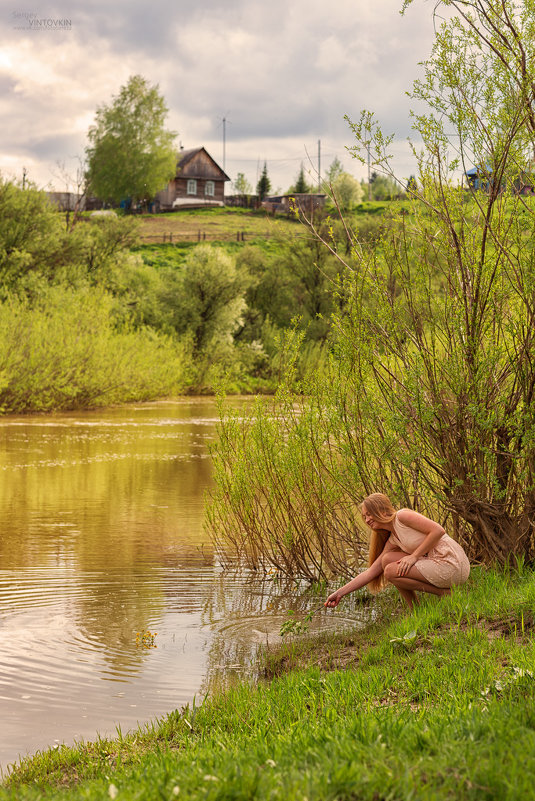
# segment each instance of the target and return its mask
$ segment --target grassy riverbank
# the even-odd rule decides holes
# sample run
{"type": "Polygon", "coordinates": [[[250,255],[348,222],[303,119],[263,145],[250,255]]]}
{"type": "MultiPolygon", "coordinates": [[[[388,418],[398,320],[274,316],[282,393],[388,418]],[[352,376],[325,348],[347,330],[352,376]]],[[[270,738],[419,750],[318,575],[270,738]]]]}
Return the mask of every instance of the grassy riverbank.
{"type": "Polygon", "coordinates": [[[413,614],[405,613],[392,592],[382,595],[377,622],[367,631],[292,640],[280,650],[262,656],[260,668],[267,680],[247,683],[205,701],[203,705],[174,713],[154,727],[114,741],[103,741],[42,753],[18,766],[0,790],[0,798],[137,799],[304,799],[321,801],[349,799],[501,799],[535,799],[535,694],[533,628],[535,620],[535,583],[531,571],[499,573],[475,568],[468,584],[446,599],[427,598],[413,614]]]}

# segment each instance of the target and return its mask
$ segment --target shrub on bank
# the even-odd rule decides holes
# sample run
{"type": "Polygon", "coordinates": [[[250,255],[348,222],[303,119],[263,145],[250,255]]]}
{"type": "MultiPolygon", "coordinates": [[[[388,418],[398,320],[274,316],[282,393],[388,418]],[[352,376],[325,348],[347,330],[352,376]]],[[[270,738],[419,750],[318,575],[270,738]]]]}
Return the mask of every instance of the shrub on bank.
{"type": "MultiPolygon", "coordinates": [[[[535,10],[529,3],[518,3],[505,20],[501,5],[490,2],[470,5],[476,16],[451,15],[437,32],[431,55],[424,65],[424,80],[415,82],[411,95],[423,111],[413,115],[414,127],[424,146],[415,156],[418,168],[406,205],[393,207],[379,230],[347,230],[347,249],[343,250],[317,227],[314,233],[345,263],[335,287],[340,300],[331,317],[333,363],[324,381],[297,388],[293,402],[284,394],[266,413],[266,426],[277,420],[278,429],[265,441],[259,420],[243,433],[240,451],[224,446],[219,455],[224,467],[216,501],[216,535],[240,543],[268,543],[274,527],[281,531],[275,512],[264,502],[278,486],[311,483],[304,499],[306,513],[294,514],[288,529],[292,544],[298,541],[305,561],[309,523],[315,516],[314,535],[322,528],[324,487],[338,486],[338,497],[361,500],[374,490],[387,493],[397,507],[411,507],[443,523],[472,559],[505,562],[512,557],[535,560],[535,312],[534,205],[528,193],[532,188],[530,155],[535,143],[535,129],[518,120],[532,118],[532,100],[524,95],[512,104],[502,103],[513,85],[526,86],[525,53],[533,40],[527,29],[535,24],[535,10]],[[283,445],[302,436],[305,419],[319,409],[313,434],[316,446],[309,460],[273,459],[271,443],[278,438],[283,445]],[[471,185],[469,192],[458,179],[459,167],[475,163],[484,192],[471,185]],[[244,453],[253,488],[226,487],[226,476],[241,475],[244,453]],[[247,518],[242,512],[252,496],[265,514],[247,518]],[[310,397],[299,416],[293,412],[305,391],[310,397]],[[487,36],[490,15],[493,20],[492,43],[487,36]]],[[[363,163],[370,157],[383,174],[393,176],[388,150],[392,139],[380,130],[372,112],[363,112],[359,121],[350,124],[357,140],[350,150],[363,163]]],[[[315,562],[315,578],[326,576],[325,550],[321,546],[306,563],[315,562]]],[[[262,546],[263,561],[282,562],[285,540],[273,553],[262,546]]],[[[342,543],[343,528],[335,524],[330,535],[342,543]]],[[[464,3],[450,2],[458,13],[464,3]]]]}
{"type": "Polygon", "coordinates": [[[49,288],[38,304],[31,307],[26,300],[10,299],[0,305],[0,410],[4,413],[83,408],[137,400],[145,400],[180,392],[186,382],[189,359],[185,347],[165,336],[148,329],[131,330],[127,325],[117,328],[114,316],[114,299],[104,291],[90,288],[75,291],[60,287],[49,288]]]}

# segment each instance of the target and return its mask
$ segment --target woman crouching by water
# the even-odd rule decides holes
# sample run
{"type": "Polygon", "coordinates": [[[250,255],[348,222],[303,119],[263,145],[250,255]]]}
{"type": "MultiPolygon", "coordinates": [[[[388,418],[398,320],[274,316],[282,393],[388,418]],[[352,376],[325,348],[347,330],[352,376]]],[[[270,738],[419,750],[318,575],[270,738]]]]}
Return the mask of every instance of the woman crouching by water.
{"type": "Polygon", "coordinates": [[[470,571],[469,561],[462,547],[446,534],[442,526],[419,513],[405,508],[396,511],[387,496],[381,493],[374,493],[367,497],[360,506],[364,521],[372,530],[369,554],[369,568],[329,596],[325,603],[326,607],[335,608],[344,596],[367,585],[374,594],[387,582],[392,583],[411,609],[417,600],[416,591],[425,592],[440,596],[449,594],[451,586],[464,583],[467,579],[470,571]]]}

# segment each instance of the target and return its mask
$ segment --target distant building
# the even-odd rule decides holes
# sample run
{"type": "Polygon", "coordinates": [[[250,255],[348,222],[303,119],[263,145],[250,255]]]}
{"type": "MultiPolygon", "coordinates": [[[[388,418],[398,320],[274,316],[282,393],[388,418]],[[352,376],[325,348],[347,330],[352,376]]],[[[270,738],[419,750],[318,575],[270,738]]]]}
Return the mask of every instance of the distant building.
{"type": "Polygon", "coordinates": [[[238,207],[252,209],[258,209],[262,205],[258,195],[246,194],[240,194],[238,195],[225,195],[224,201],[226,206],[233,207],[238,207]]]}
{"type": "Polygon", "coordinates": [[[533,174],[522,171],[513,182],[513,192],[520,195],[531,195],[535,194],[535,175],[533,174]]]}
{"type": "Polygon", "coordinates": [[[312,216],[316,210],[322,209],[325,206],[327,195],[316,193],[292,193],[278,196],[268,196],[262,201],[261,206],[274,215],[275,213],[291,215],[296,209],[300,213],[308,217],[312,216]]]}
{"type": "MultiPolygon", "coordinates": [[[[487,164],[484,169],[481,165],[466,171],[466,176],[469,188],[473,190],[482,190],[488,192],[493,184],[492,172],[492,168],[487,164]]],[[[530,195],[535,194],[535,175],[529,172],[524,171],[520,171],[512,183],[511,189],[513,194],[522,195],[530,195]]],[[[501,188],[505,188],[505,183],[501,188]]]]}
{"type": "Polygon", "coordinates": [[[180,151],[177,162],[177,170],[175,178],[171,180],[165,189],[157,193],[154,203],[155,210],[165,211],[183,208],[196,208],[208,206],[223,206],[225,182],[231,180],[203,147],[180,151]]]}
{"type": "Polygon", "coordinates": [[[85,195],[71,192],[62,192],[52,191],[46,193],[49,201],[57,207],[61,211],[83,211],[85,208],[85,195]]]}
{"type": "Polygon", "coordinates": [[[474,190],[480,190],[489,191],[491,184],[492,168],[488,165],[485,166],[479,165],[467,171],[466,172],[466,177],[470,188],[474,190]]]}

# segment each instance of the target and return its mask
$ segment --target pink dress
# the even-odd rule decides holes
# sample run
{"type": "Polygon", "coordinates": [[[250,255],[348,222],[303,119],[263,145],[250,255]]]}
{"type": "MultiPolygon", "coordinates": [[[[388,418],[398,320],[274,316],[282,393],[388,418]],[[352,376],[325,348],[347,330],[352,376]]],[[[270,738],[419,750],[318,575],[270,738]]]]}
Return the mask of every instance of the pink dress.
{"type": "MultiPolygon", "coordinates": [[[[469,560],[461,546],[445,533],[435,546],[424,556],[419,558],[414,565],[426,581],[437,587],[446,588],[456,584],[462,584],[467,580],[470,570],[469,560]]],[[[402,523],[396,516],[394,520],[394,532],[390,533],[389,542],[409,555],[421,544],[426,535],[421,532],[402,523]]]]}

